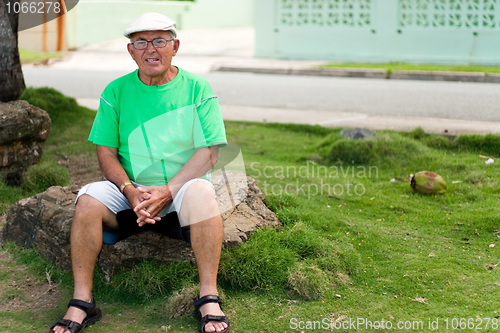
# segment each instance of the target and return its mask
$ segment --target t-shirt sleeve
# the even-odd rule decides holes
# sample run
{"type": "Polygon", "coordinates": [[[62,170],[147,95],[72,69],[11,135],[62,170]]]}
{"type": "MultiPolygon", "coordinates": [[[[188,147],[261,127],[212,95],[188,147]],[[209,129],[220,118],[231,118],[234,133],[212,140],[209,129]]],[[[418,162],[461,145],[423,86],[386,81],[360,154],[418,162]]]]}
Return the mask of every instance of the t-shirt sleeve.
{"type": "Polygon", "coordinates": [[[106,94],[104,92],[100,99],[100,103],[88,140],[95,144],[115,148],[119,148],[119,136],[118,131],[119,117],[118,112],[112,104],[111,98],[106,98],[106,94]]]}
{"type": "Polygon", "coordinates": [[[227,142],[224,124],[220,107],[217,98],[209,87],[205,90],[208,94],[196,106],[196,111],[202,132],[202,137],[195,137],[195,148],[199,148],[218,145],[225,146],[227,142]]]}

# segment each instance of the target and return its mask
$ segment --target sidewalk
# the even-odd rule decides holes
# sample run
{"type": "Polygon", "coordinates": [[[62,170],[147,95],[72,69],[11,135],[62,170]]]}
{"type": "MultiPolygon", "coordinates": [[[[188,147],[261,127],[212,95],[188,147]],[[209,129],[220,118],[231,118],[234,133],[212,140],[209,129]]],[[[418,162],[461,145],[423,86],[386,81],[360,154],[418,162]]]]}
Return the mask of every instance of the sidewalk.
{"type": "MultiPolygon", "coordinates": [[[[486,76],[482,73],[418,72],[395,71],[388,77],[384,70],[372,69],[322,69],[317,66],[328,62],[324,61],[267,59],[253,57],[254,51],[254,29],[250,27],[244,28],[189,30],[178,32],[181,43],[179,54],[174,59],[174,64],[200,75],[213,71],[249,72],[288,75],[314,75],[344,77],[357,77],[387,79],[435,80],[477,82],[500,82],[500,75],[486,76]]],[[[408,131],[420,126],[430,133],[455,135],[467,133],[500,133],[500,122],[473,121],[416,117],[401,117],[379,116],[357,113],[313,111],[221,105],[224,118],[228,120],[237,120],[267,122],[279,122],[313,124],[331,127],[362,127],[372,129],[390,129],[400,131],[408,131]]],[[[126,51],[126,38],[120,38],[116,40],[83,47],[72,53],[70,57],[52,65],[53,68],[88,70],[117,71],[130,72],[137,67],[126,51]]],[[[99,100],[77,99],[79,103],[93,109],[97,109],[99,100]]]]}

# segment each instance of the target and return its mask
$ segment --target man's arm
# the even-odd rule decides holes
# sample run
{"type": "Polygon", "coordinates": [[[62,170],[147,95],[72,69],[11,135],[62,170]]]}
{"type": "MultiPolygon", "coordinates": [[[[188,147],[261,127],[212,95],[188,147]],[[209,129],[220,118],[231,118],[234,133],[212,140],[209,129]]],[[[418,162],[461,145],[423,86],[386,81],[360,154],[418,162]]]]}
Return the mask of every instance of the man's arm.
{"type": "MultiPolygon", "coordinates": [[[[176,175],[170,180],[166,186],[153,186],[136,189],[145,194],[150,194],[150,198],[146,199],[134,208],[134,211],[139,212],[143,210],[147,211],[150,215],[147,217],[157,217],[163,208],[172,201],[175,196],[182,186],[188,181],[195,178],[199,178],[203,176],[214,166],[217,161],[219,146],[214,146],[210,147],[196,149],[193,155],[176,175]]],[[[145,217],[137,215],[139,216],[138,221],[140,226],[141,218],[145,217]]]]}
{"type": "MultiPolygon", "coordinates": [[[[97,145],[97,155],[101,171],[105,178],[115,184],[118,188],[126,182],[130,181],[128,176],[118,160],[118,156],[117,149],[109,147],[97,145]]],[[[123,193],[127,198],[132,208],[134,208],[139,205],[143,201],[149,199],[150,194],[142,192],[137,189],[134,186],[130,185],[123,188],[123,193]]],[[[145,223],[154,223],[155,220],[150,218],[150,215],[140,208],[136,213],[138,217],[142,216],[145,223]]]]}
{"type": "Polygon", "coordinates": [[[183,185],[188,181],[195,178],[199,178],[205,175],[216,163],[218,158],[219,146],[211,146],[213,147],[201,148],[197,149],[192,157],[188,161],[180,171],[169,181],[168,185],[169,189],[174,197],[183,185]]]}

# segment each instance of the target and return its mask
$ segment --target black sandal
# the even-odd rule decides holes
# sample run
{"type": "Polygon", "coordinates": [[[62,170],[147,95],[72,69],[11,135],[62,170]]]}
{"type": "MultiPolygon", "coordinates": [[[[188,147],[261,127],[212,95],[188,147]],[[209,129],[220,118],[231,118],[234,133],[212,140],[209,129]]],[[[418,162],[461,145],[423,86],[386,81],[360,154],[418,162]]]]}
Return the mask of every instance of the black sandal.
{"type": "Polygon", "coordinates": [[[193,302],[193,306],[197,309],[195,309],[195,316],[199,321],[199,333],[205,333],[205,325],[212,321],[223,322],[228,325],[226,329],[217,333],[229,333],[229,321],[226,316],[207,315],[202,318],[200,308],[204,305],[208,303],[218,303],[222,311],[222,305],[221,307],[222,301],[219,296],[211,295],[207,295],[200,298],[198,295],[197,299],[193,302]]]}
{"type": "Polygon", "coordinates": [[[68,304],[68,308],[71,307],[75,307],[85,311],[87,315],[81,324],[70,320],[65,319],[61,319],[51,327],[49,332],[52,333],[54,328],[57,326],[65,328],[65,330],[71,333],[81,333],[85,327],[89,326],[95,323],[101,319],[102,315],[100,309],[96,307],[96,301],[92,298],[91,302],[85,302],[81,300],[75,299],[71,299],[68,304]]]}

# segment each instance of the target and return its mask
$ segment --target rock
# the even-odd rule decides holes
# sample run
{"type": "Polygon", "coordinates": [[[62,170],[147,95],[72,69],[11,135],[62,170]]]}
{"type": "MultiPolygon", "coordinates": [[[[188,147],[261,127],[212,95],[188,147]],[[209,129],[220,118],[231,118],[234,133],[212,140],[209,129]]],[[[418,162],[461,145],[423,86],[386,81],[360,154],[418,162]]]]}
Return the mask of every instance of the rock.
{"type": "Polygon", "coordinates": [[[348,139],[366,139],[366,140],[375,138],[376,134],[372,131],[367,129],[360,128],[357,128],[353,129],[342,129],[340,133],[343,138],[348,139]]]}
{"type": "MultiPolygon", "coordinates": [[[[79,187],[75,186],[64,187],[54,186],[44,192],[33,197],[21,200],[11,207],[7,215],[7,222],[2,232],[4,241],[12,241],[19,245],[29,248],[35,247],[39,253],[65,270],[71,270],[69,235],[71,223],[74,212],[74,203],[79,187]]],[[[236,245],[246,241],[251,233],[257,229],[269,226],[277,228],[281,225],[275,214],[265,206],[263,194],[257,186],[254,179],[229,173],[226,177],[229,181],[225,182],[221,174],[212,178],[224,222],[224,238],[223,245],[227,247],[236,245]]],[[[194,256],[189,244],[179,240],[171,239],[151,231],[147,231],[121,241],[113,245],[104,245],[99,258],[99,264],[109,279],[119,268],[131,267],[141,260],[148,259],[154,259],[163,262],[169,261],[188,260],[194,261],[194,256]]]]}
{"type": "Polygon", "coordinates": [[[44,144],[50,133],[51,121],[47,112],[22,100],[5,103],[0,103],[0,175],[8,185],[19,185],[22,173],[30,166],[38,162],[42,155],[44,144]]]}

